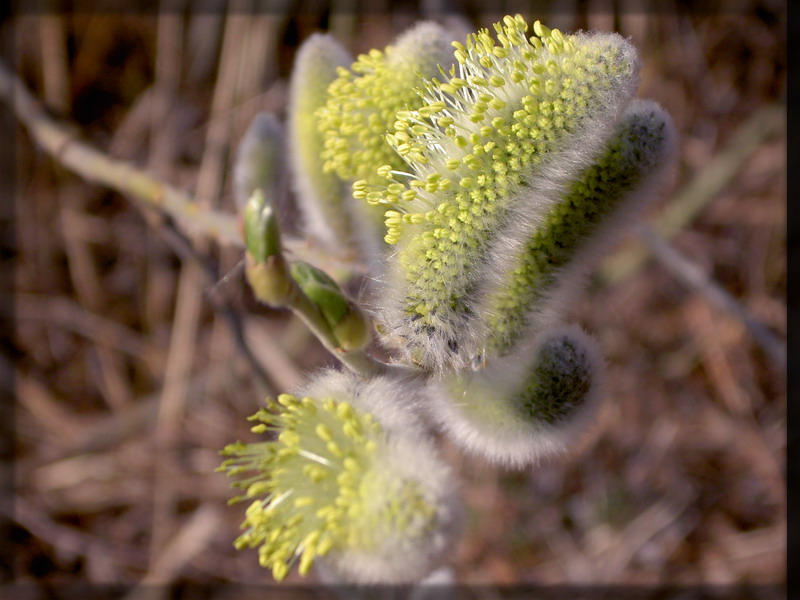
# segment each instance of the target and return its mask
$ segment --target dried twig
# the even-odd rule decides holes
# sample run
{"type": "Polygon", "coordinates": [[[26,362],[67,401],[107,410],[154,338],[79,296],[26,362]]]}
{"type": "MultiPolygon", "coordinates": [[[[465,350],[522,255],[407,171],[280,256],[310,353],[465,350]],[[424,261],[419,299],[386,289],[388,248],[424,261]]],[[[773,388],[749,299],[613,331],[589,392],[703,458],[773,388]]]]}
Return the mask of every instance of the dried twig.
{"type": "Polygon", "coordinates": [[[786,345],[782,342],[768,329],[751,315],[748,310],[698,267],[669,244],[650,227],[642,226],[641,236],[660,263],[685,284],[704,295],[714,305],[725,310],[742,322],[752,337],[775,364],[783,370],[786,366],[786,345]]]}
{"type": "Polygon", "coordinates": [[[219,510],[210,503],[197,509],[182,527],[165,546],[154,561],[151,568],[139,584],[125,597],[129,600],[140,600],[157,598],[169,592],[165,585],[172,581],[192,558],[205,549],[220,525],[222,520],[219,510]],[[162,594],[153,594],[156,589],[162,594]]]}
{"type": "MultiPolygon", "coordinates": [[[[724,189],[740,171],[742,166],[764,140],[776,132],[785,122],[785,108],[772,104],[763,107],[753,113],[750,117],[734,134],[725,148],[672,198],[669,204],[653,223],[654,230],[666,239],[670,239],[697,216],[704,207],[724,189]]],[[[645,243],[640,242],[606,259],[600,273],[605,281],[613,285],[629,278],[645,264],[650,252],[645,243]]]]}
{"type": "Polygon", "coordinates": [[[104,184],[140,202],[145,206],[156,209],[172,217],[190,230],[215,239],[220,242],[237,246],[243,245],[234,216],[220,211],[199,207],[189,195],[129,165],[111,159],[100,151],[76,139],[76,135],[65,126],[50,118],[24,85],[8,68],[4,63],[0,62],[0,98],[11,104],[13,111],[39,145],[59,163],[87,180],[104,184]]]}

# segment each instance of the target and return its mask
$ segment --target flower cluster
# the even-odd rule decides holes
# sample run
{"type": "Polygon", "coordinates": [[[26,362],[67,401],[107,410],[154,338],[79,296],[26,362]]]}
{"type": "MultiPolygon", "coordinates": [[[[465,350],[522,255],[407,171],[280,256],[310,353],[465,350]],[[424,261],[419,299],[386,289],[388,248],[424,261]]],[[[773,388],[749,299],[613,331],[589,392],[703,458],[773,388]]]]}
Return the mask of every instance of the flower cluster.
{"type": "Polygon", "coordinates": [[[617,124],[614,133],[594,162],[582,170],[561,195],[545,212],[536,206],[536,217],[514,219],[518,225],[507,229],[495,244],[497,250],[490,259],[487,271],[493,275],[486,278],[474,295],[473,311],[487,315],[483,335],[473,353],[494,356],[508,352],[517,341],[542,328],[568,306],[567,297],[576,295],[575,288],[591,263],[616,232],[629,223],[640,207],[656,193],[653,187],[663,180],[664,169],[671,164],[663,159],[673,153],[675,140],[669,118],[655,102],[634,100],[617,124]],[[535,227],[519,225],[530,220],[537,223],[535,227]]]}
{"type": "Polygon", "coordinates": [[[338,68],[338,77],[329,85],[327,103],[317,112],[318,126],[325,139],[321,155],[324,160],[324,171],[335,173],[344,180],[374,177],[376,168],[384,164],[402,167],[404,161],[385,142],[384,137],[394,122],[399,110],[422,107],[423,99],[416,92],[421,77],[431,77],[437,74],[441,65],[448,65],[452,60],[448,36],[441,27],[433,23],[422,23],[399,37],[396,43],[382,51],[374,49],[367,54],[360,55],[350,70],[338,68]]]}
{"type": "Polygon", "coordinates": [[[417,429],[412,415],[399,414],[400,405],[390,403],[402,388],[395,381],[376,379],[367,383],[350,374],[330,372],[316,379],[302,397],[284,394],[250,417],[259,423],[251,429],[256,433],[273,434],[275,439],[250,444],[232,443],[222,452],[230,457],[221,467],[230,475],[253,474],[233,484],[246,492],[233,500],[253,499],[246,512],[245,531],[235,542],[237,548],[258,547],[260,565],[271,569],[276,580],[282,580],[297,559],[300,574],[306,574],[318,557],[343,576],[369,582],[410,581],[424,574],[451,544],[458,520],[457,501],[447,468],[438,461],[436,448],[417,429]]]}
{"type": "MultiPolygon", "coordinates": [[[[244,210],[248,282],[261,302],[295,309],[352,372],[323,371],[293,395],[284,394],[254,415],[254,433],[269,435],[267,441],[229,445],[223,469],[231,475],[251,474],[237,484],[251,501],[237,546],[258,548],[260,560],[281,581],[296,561],[303,576],[317,560],[344,582],[414,582],[444,562],[459,526],[459,501],[452,474],[439,456],[432,429],[437,429],[465,451],[514,468],[563,452],[591,423],[603,394],[602,358],[593,340],[578,327],[564,323],[565,313],[597,255],[663,185],[674,155],[675,135],[669,116],[654,102],[634,99],[640,64],[634,47],[617,34],[564,34],[516,15],[494,25],[495,37],[483,29],[452,45],[441,27],[425,22],[401,36],[393,46],[362,55],[347,69],[345,52],[329,36],[313,35],[300,50],[292,77],[289,116],[290,162],[308,232],[330,247],[349,245],[366,231],[371,243],[356,242],[367,264],[381,254],[371,309],[382,344],[394,354],[394,364],[379,363],[365,353],[371,339],[367,315],[333,278],[312,264],[283,257],[275,216],[262,191],[251,195],[244,210]],[[381,213],[385,228],[383,253],[378,252],[369,211],[381,213]]],[[[242,159],[241,182],[262,181],[261,173],[280,172],[272,127],[263,124],[246,137],[240,156],[273,157],[271,168],[242,159]]]]}
{"type": "MultiPolygon", "coordinates": [[[[503,228],[515,225],[514,210],[534,204],[542,212],[581,166],[589,162],[632,95],[637,83],[638,61],[631,45],[618,35],[586,35],[564,36],[557,30],[549,30],[536,22],[534,36],[526,37],[527,25],[523,19],[507,17],[503,26],[497,25],[499,45],[485,30],[468,37],[466,46],[455,44],[460,72],[443,82],[430,82],[422,109],[401,112],[389,141],[407,162],[406,172],[381,171],[388,181],[381,186],[371,186],[364,180],[355,183],[355,193],[369,202],[392,206],[386,213],[387,241],[401,246],[381,316],[390,340],[412,360],[426,368],[464,367],[475,357],[465,356],[463,346],[474,334],[470,304],[474,289],[486,275],[495,242],[503,228]],[[549,176],[544,198],[531,198],[527,185],[546,172],[549,176]]],[[[527,215],[527,227],[537,226],[537,215],[527,215]]]]}

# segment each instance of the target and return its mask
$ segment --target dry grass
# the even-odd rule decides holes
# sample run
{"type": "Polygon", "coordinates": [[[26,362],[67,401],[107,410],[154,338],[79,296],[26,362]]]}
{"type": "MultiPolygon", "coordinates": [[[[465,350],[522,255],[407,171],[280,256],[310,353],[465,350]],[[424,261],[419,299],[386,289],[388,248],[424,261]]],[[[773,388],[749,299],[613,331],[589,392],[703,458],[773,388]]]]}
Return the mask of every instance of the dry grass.
{"type": "MultiPolygon", "coordinates": [[[[64,584],[269,582],[253,553],[232,550],[242,507],[227,508],[228,481],[215,471],[221,446],[248,435],[246,420],[264,393],[284,390],[330,358],[289,314],[255,307],[237,274],[216,287],[194,263],[176,254],[174,234],[118,194],[82,181],[40,153],[22,130],[17,137],[15,317],[16,461],[12,535],[15,583],[34,580],[46,596],[64,584]],[[214,306],[227,297],[244,317],[246,337],[267,376],[257,377],[214,306]]],[[[679,272],[650,257],[633,269],[619,265],[642,248],[630,236],[605,264],[573,314],[601,342],[611,375],[607,402],[593,433],[565,459],[513,474],[447,452],[460,471],[469,508],[468,530],[452,560],[458,582],[473,584],[678,584],[779,583],[785,581],[786,541],[785,433],[786,369],[757,343],[739,315],[722,309],[707,292],[686,286],[679,272]]],[[[257,110],[284,114],[287,75],[297,43],[325,24],[323,13],[308,6],[301,12],[236,11],[152,14],[22,13],[3,24],[14,32],[15,69],[54,113],[75,124],[89,142],[196,195],[205,204],[231,212],[231,150],[257,110]]],[[[743,1],[741,8],[691,14],[673,10],[604,12],[594,0],[550,18],[512,2],[508,8],[565,28],[615,29],[633,38],[645,60],[640,96],[656,99],[673,115],[681,135],[681,165],[673,186],[647,218],[656,225],[682,197],[665,236],[705,277],[727,292],[781,346],[786,337],[785,116],[761,110],[784,103],[786,46],[782,3],[743,1]]],[[[354,53],[383,46],[422,12],[340,13],[329,22],[354,53]]],[[[218,279],[236,267],[238,251],[201,245],[218,279]]],[[[470,4],[465,19],[485,27],[505,11],[483,14],[470,4]]]]}

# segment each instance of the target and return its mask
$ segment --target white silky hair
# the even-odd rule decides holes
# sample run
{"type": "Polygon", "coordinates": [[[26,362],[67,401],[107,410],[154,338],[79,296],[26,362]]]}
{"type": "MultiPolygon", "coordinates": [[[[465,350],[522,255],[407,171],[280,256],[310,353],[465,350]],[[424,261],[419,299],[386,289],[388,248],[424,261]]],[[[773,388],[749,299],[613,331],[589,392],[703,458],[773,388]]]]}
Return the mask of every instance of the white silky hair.
{"type": "MultiPolygon", "coordinates": [[[[637,87],[640,64],[635,48],[618,34],[580,33],[575,37],[585,44],[603,44],[620,48],[619,62],[631,64],[632,74],[619,85],[614,86],[563,148],[545,154],[541,163],[531,167],[523,183],[509,195],[508,209],[486,251],[476,259],[475,267],[446,283],[454,290],[466,289],[476,291],[486,286],[486,281],[497,280],[510,260],[516,259],[534,230],[542,226],[548,213],[560,200],[578,173],[592,164],[610,136],[616,123],[629,103],[637,87]]],[[[405,302],[406,274],[394,255],[410,241],[411,235],[404,235],[401,243],[387,254],[384,269],[386,274],[380,281],[381,292],[370,309],[386,331],[384,340],[388,346],[400,350],[407,360],[437,372],[474,367],[488,333],[482,295],[466,298],[467,313],[458,315],[449,310],[438,316],[432,332],[418,334],[405,302]],[[458,340],[458,349],[452,349],[453,340],[458,340]]],[[[563,60],[562,55],[551,55],[557,62],[563,60]]]]}
{"type": "Polygon", "coordinates": [[[274,205],[277,201],[279,192],[282,186],[285,168],[284,149],[284,129],[272,114],[261,112],[254,117],[236,149],[236,156],[234,164],[234,195],[240,212],[256,190],[261,190],[266,200],[274,205]]]}
{"type": "Polygon", "coordinates": [[[481,371],[444,375],[429,382],[427,408],[431,417],[454,443],[468,453],[479,455],[495,463],[512,468],[520,468],[564,452],[584,433],[592,422],[604,394],[604,362],[594,341],[576,325],[557,325],[540,334],[532,343],[517,349],[515,353],[493,362],[481,371]],[[579,348],[586,360],[590,385],[580,405],[568,416],[554,424],[538,421],[525,420],[516,413],[512,404],[514,397],[524,389],[539,358],[541,348],[550,341],[559,339],[567,341],[579,348]],[[469,407],[476,407],[485,414],[470,414],[469,407]],[[498,418],[493,423],[487,418],[493,411],[498,418]],[[454,386],[459,394],[454,396],[454,386]]]}
{"type": "Polygon", "coordinates": [[[297,395],[348,402],[357,410],[371,413],[385,432],[385,445],[376,460],[381,476],[389,480],[417,482],[425,501],[436,509],[435,528],[424,539],[404,537],[400,534],[388,536],[372,551],[353,550],[345,547],[334,551],[319,560],[344,580],[360,583],[407,583],[417,581],[442,564],[455,542],[462,527],[463,515],[457,485],[450,469],[440,458],[438,450],[426,428],[421,403],[424,399],[423,381],[418,375],[402,376],[379,376],[366,380],[352,373],[330,369],[316,374],[312,380],[298,390],[297,395]]]}

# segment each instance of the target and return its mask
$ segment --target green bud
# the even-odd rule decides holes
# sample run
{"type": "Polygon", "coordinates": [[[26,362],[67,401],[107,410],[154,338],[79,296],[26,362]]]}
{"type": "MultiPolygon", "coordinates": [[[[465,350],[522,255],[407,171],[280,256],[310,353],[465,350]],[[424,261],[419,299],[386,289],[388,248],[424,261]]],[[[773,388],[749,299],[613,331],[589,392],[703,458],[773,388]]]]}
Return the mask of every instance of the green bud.
{"type": "Polygon", "coordinates": [[[348,301],[335,281],[323,271],[303,261],[297,261],[290,264],[291,276],[310,300],[317,306],[328,324],[332,327],[338,323],[348,312],[348,301]]]}
{"type": "Polygon", "coordinates": [[[341,348],[347,351],[351,351],[360,349],[366,346],[370,339],[370,330],[369,323],[363,311],[351,303],[349,303],[349,310],[339,322],[333,328],[333,332],[341,348]]]}
{"type": "Polygon", "coordinates": [[[335,336],[340,348],[349,351],[361,348],[369,341],[369,327],[366,317],[360,309],[344,295],[337,283],[323,271],[305,262],[298,261],[292,263],[290,267],[291,276],[305,294],[317,307],[335,336]]]}
{"type": "Polygon", "coordinates": [[[245,271],[247,280],[256,298],[262,302],[274,306],[281,306],[285,304],[290,294],[292,287],[292,282],[287,272],[286,262],[280,254],[274,254],[270,256],[263,262],[257,263],[251,254],[247,252],[245,271]]]}
{"type": "Polygon", "coordinates": [[[252,256],[256,263],[264,263],[268,257],[281,253],[280,234],[276,217],[271,204],[267,202],[261,190],[255,190],[245,206],[243,215],[246,251],[252,256]]]}

